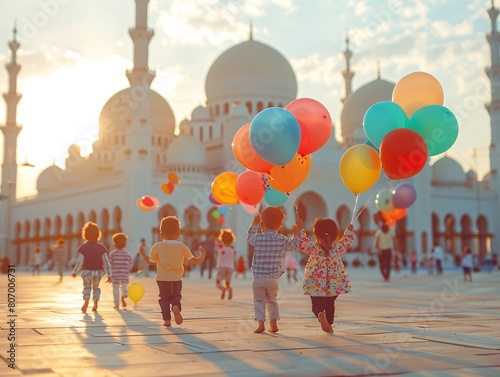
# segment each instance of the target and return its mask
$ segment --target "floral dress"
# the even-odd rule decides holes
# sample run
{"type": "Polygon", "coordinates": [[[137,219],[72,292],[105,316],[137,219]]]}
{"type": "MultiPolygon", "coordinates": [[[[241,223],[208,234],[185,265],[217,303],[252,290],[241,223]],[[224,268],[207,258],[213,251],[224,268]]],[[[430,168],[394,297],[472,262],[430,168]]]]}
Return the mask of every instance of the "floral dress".
{"type": "Polygon", "coordinates": [[[328,256],[318,244],[301,235],[299,243],[299,249],[310,256],[306,265],[303,280],[303,290],[305,295],[316,296],[329,297],[350,292],[351,288],[349,277],[343,264],[340,255],[351,247],[354,239],[355,233],[349,230],[346,230],[343,237],[340,241],[332,243],[331,251],[328,256]]]}

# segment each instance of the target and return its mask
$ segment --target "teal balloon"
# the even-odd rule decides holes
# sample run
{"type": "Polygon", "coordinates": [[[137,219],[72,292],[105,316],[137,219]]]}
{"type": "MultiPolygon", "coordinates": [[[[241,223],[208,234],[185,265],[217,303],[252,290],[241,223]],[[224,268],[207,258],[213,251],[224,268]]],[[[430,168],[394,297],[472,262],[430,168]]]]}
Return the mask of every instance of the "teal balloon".
{"type": "Polygon", "coordinates": [[[365,140],[364,144],[369,146],[376,150],[378,154],[379,152],[379,148],[378,148],[368,139],[366,140],[365,140]]]}
{"type": "Polygon", "coordinates": [[[411,117],[408,127],[421,135],[426,142],[429,156],[434,156],[442,153],[448,150],[455,142],[458,137],[459,127],[458,122],[455,116],[450,110],[443,106],[437,105],[430,105],[417,110],[411,117]]]}
{"type": "Polygon", "coordinates": [[[382,189],[377,195],[375,200],[375,204],[378,210],[383,211],[390,211],[394,209],[393,200],[392,201],[394,193],[392,189],[382,189]]]}
{"type": "Polygon", "coordinates": [[[363,121],[363,127],[367,137],[376,148],[379,148],[383,139],[389,132],[399,128],[407,128],[408,123],[408,119],[405,112],[397,103],[390,101],[383,101],[372,105],[366,112],[363,121]]]}
{"type": "Polygon", "coordinates": [[[279,166],[284,165],[293,159],[297,152],[301,141],[301,135],[300,126],[297,120],[292,113],[285,109],[277,107],[271,107],[259,112],[253,119],[250,125],[249,134],[251,144],[256,153],[263,159],[268,162],[279,166]]]}
{"type": "Polygon", "coordinates": [[[265,192],[264,198],[265,202],[270,206],[276,207],[281,206],[288,200],[288,195],[285,193],[278,191],[272,187],[268,186],[266,189],[266,194],[265,192]]]}

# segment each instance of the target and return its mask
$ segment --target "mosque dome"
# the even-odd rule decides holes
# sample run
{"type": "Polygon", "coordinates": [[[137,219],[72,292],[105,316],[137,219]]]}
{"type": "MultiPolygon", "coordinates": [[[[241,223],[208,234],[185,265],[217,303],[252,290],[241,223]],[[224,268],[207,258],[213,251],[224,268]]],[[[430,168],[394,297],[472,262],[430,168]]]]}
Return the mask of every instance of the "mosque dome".
{"type": "Polygon", "coordinates": [[[167,164],[171,166],[180,165],[187,165],[200,167],[201,166],[206,166],[207,162],[207,152],[205,146],[196,138],[188,134],[181,134],[172,141],[167,150],[167,164]]]}
{"type": "Polygon", "coordinates": [[[462,168],[458,162],[446,156],[436,161],[432,166],[432,181],[438,183],[458,183],[465,182],[465,174],[462,168]]]}
{"type": "Polygon", "coordinates": [[[341,122],[341,130],[342,136],[345,140],[347,136],[354,135],[357,130],[363,127],[363,119],[366,112],[370,107],[376,103],[383,101],[392,100],[392,94],[395,84],[379,78],[366,84],[351,94],[343,107],[340,118],[341,122]]]}
{"type": "Polygon", "coordinates": [[[236,98],[241,95],[250,96],[274,96],[296,98],[297,92],[297,81],[294,71],[285,57],[273,48],[260,42],[251,39],[230,48],[220,55],[212,65],[206,77],[205,88],[207,100],[216,100],[222,97],[236,98]]]}
{"type": "Polygon", "coordinates": [[[191,117],[192,120],[206,120],[211,118],[209,111],[207,108],[200,105],[201,106],[196,107],[192,112],[191,117]]]}
{"type": "Polygon", "coordinates": [[[51,165],[43,170],[38,176],[37,183],[36,187],[38,192],[46,191],[54,188],[58,186],[62,179],[64,172],[62,169],[55,165],[51,165]]]}
{"type": "MultiPolygon", "coordinates": [[[[137,105],[138,100],[133,97],[140,97],[139,94],[132,96],[132,90],[130,87],[120,91],[115,94],[107,101],[102,110],[99,119],[99,136],[104,135],[108,135],[117,131],[124,131],[125,127],[131,122],[130,114],[137,105]]],[[[151,106],[150,117],[152,128],[152,132],[157,135],[174,135],[175,127],[175,119],[173,111],[167,101],[159,94],[151,89],[146,89],[149,90],[151,106]]]]}

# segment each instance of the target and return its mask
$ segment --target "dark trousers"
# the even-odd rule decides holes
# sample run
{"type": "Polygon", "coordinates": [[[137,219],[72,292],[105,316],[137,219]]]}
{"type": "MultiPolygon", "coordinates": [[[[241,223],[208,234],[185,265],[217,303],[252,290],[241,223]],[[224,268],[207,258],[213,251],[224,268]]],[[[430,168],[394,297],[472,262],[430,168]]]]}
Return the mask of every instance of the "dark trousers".
{"type": "Polygon", "coordinates": [[[334,322],[335,306],[335,301],[338,296],[323,297],[321,296],[310,296],[312,305],[312,311],[317,318],[320,312],[325,312],[326,319],[331,326],[334,322]]]}
{"type": "Polygon", "coordinates": [[[159,295],[160,299],[158,301],[162,312],[163,320],[171,320],[171,306],[177,306],[181,311],[181,299],[182,281],[156,281],[159,289],[159,295]]]}
{"type": "Polygon", "coordinates": [[[208,278],[211,279],[212,275],[212,270],[215,266],[215,261],[213,253],[207,253],[205,258],[203,262],[201,263],[200,268],[200,274],[203,278],[205,269],[208,269],[208,278]]]}
{"type": "Polygon", "coordinates": [[[390,276],[391,266],[392,254],[392,250],[390,249],[384,249],[380,251],[379,258],[379,264],[381,273],[384,278],[384,279],[388,280],[390,276]]]}
{"type": "Polygon", "coordinates": [[[436,269],[438,274],[442,274],[443,270],[442,265],[442,261],[440,259],[436,259],[436,269]]]}

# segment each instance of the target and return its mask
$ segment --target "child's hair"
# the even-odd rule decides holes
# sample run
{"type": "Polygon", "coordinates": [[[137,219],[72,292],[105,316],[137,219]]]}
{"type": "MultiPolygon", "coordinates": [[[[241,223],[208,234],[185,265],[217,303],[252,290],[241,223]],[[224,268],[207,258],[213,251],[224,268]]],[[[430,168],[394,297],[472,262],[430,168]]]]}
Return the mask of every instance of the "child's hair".
{"type": "Polygon", "coordinates": [[[468,254],[472,253],[471,249],[469,248],[471,247],[465,246],[463,250],[464,254],[468,254]]]}
{"type": "Polygon", "coordinates": [[[388,225],[384,223],[381,228],[381,229],[383,233],[387,233],[389,231],[389,227],[388,225]]]}
{"type": "Polygon", "coordinates": [[[89,221],[83,226],[82,231],[82,238],[88,241],[94,242],[99,240],[101,237],[101,233],[96,223],[89,221]]]}
{"type": "Polygon", "coordinates": [[[160,223],[160,233],[164,239],[177,239],[180,231],[180,221],[174,216],[167,216],[162,219],[160,223]]]}
{"type": "Polygon", "coordinates": [[[317,218],[313,225],[313,233],[316,240],[326,240],[330,236],[331,241],[337,240],[338,233],[338,229],[337,225],[333,219],[327,219],[317,218]]]}
{"type": "Polygon", "coordinates": [[[264,226],[269,229],[277,231],[280,230],[285,218],[285,215],[281,209],[276,207],[267,207],[261,214],[261,219],[264,226]]]}
{"type": "Polygon", "coordinates": [[[58,245],[64,245],[65,243],[64,239],[63,238],[59,238],[56,243],[58,245]]]}
{"type": "Polygon", "coordinates": [[[218,238],[225,246],[229,246],[236,241],[236,238],[233,232],[230,228],[225,228],[227,229],[221,229],[221,231],[218,237],[218,238]]]}
{"type": "Polygon", "coordinates": [[[112,240],[113,244],[117,249],[121,249],[125,248],[127,242],[127,238],[129,238],[123,233],[117,233],[112,236],[112,240]]]}
{"type": "Polygon", "coordinates": [[[36,246],[35,251],[35,253],[40,253],[41,251],[41,247],[40,246],[36,246]]]}

